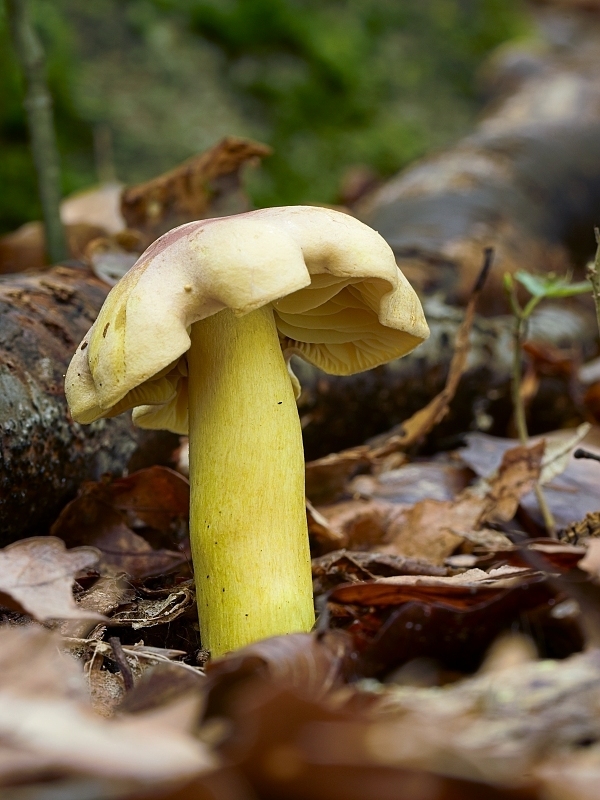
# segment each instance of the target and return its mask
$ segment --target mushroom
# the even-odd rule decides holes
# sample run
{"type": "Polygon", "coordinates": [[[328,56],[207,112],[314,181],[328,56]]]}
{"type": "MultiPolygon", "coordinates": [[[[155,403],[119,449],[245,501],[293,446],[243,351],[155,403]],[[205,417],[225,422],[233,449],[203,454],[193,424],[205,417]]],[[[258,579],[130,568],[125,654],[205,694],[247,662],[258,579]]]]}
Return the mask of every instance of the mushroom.
{"type": "Polygon", "coordinates": [[[380,235],[351,216],[330,209],[298,206],[266,209],[182,225],[157,239],[109,294],[98,317],[73,358],[66,376],[66,394],[74,421],[87,423],[134,408],[133,419],[140,426],[189,434],[191,499],[190,528],[202,643],[215,656],[268,636],[310,630],[314,622],[310,557],[305,513],[303,449],[293,381],[286,366],[294,353],[331,374],[345,375],[366,370],[408,353],[429,335],[419,299],[397,267],[392,251],[380,235]]]}

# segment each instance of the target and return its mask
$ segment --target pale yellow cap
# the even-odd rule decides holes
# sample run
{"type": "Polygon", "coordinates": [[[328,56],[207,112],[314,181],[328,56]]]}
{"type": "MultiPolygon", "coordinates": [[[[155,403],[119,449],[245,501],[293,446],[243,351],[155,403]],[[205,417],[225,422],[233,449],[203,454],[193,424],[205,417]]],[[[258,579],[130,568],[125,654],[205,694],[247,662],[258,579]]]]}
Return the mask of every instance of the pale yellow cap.
{"type": "Polygon", "coordinates": [[[191,324],[229,307],[238,316],[271,303],[286,356],[295,353],[330,374],[347,375],[372,368],[408,353],[430,334],[419,299],[398,268],[391,248],[377,232],[350,216],[331,209],[298,206],[264,209],[239,215],[189,223],[168,232],[151,245],[107,297],[97,319],[74,355],[66,376],[66,394],[73,418],[83,424],[133,408],[136,424],[187,434],[187,358],[191,324]]]}

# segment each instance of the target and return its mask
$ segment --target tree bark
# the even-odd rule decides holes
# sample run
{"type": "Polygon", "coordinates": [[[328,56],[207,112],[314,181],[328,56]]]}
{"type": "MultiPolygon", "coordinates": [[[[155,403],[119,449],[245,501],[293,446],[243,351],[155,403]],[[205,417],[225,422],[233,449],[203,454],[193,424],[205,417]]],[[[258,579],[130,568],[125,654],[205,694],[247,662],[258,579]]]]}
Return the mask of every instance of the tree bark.
{"type": "Polygon", "coordinates": [[[150,435],[134,428],[128,415],[83,426],[74,423],[69,416],[63,389],[64,375],[73,351],[94,320],[109,288],[87,270],[60,266],[43,273],[0,277],[0,544],[28,535],[45,533],[66,501],[72,497],[82,480],[99,478],[105,472],[122,473],[132,459],[140,466],[164,460],[165,455],[179,440],[169,435],[150,435]]]}

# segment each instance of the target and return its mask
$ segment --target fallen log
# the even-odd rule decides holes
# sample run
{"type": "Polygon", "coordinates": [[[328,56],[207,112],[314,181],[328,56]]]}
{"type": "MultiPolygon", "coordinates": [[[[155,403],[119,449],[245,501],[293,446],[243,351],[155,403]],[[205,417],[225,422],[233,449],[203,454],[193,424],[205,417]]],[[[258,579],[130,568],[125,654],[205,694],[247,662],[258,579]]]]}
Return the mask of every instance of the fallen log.
{"type": "Polygon", "coordinates": [[[126,415],[110,420],[102,420],[84,428],[70,420],[63,389],[63,379],[73,351],[95,318],[109,288],[86,269],[59,266],[45,272],[0,277],[0,544],[23,536],[45,532],[67,500],[74,494],[83,479],[97,480],[105,472],[121,473],[133,460],[138,466],[163,460],[178,442],[177,437],[145,433],[134,427],[126,415]]]}
{"type": "Polygon", "coordinates": [[[562,274],[583,264],[595,251],[593,228],[597,223],[600,204],[600,88],[600,9],[588,5],[589,10],[539,7],[536,11],[542,45],[502,48],[491,61],[484,75],[489,100],[486,112],[474,132],[449,149],[411,166],[362,201],[356,210],[360,218],[377,229],[394,249],[401,269],[422,292],[443,291],[448,302],[463,302],[479,268],[483,247],[494,247],[496,265],[486,291],[488,313],[499,313],[506,307],[501,285],[502,273],[520,268],[534,272],[556,271],[562,274]]]}
{"type": "MultiPolygon", "coordinates": [[[[431,332],[430,338],[410,355],[373,370],[348,377],[329,376],[298,359],[293,359],[293,368],[300,380],[303,389],[299,402],[306,458],[312,460],[340,450],[362,444],[368,439],[397,425],[423,407],[443,388],[453,353],[456,334],[463,317],[462,311],[434,299],[424,301],[424,308],[431,332]]],[[[447,416],[434,430],[427,440],[428,449],[434,452],[456,444],[456,437],[471,429],[505,437],[512,414],[511,385],[513,319],[509,315],[487,318],[476,316],[471,334],[468,367],[461,380],[447,416]]],[[[548,303],[539,308],[531,320],[530,341],[541,347],[557,348],[573,367],[570,372],[540,376],[538,391],[529,409],[530,430],[533,434],[575,424],[582,419],[581,402],[572,388],[578,364],[595,353],[597,332],[593,310],[583,311],[575,306],[548,303]]]]}

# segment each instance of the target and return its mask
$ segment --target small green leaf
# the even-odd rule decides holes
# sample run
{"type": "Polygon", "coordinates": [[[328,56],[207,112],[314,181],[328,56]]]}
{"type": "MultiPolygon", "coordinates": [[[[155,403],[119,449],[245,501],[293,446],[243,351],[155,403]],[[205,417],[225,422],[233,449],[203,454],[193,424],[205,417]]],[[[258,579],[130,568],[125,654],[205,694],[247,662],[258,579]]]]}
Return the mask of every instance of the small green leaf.
{"type": "Polygon", "coordinates": [[[587,293],[591,291],[591,285],[587,280],[582,282],[557,284],[551,287],[545,296],[549,297],[567,297],[587,293]]]}
{"type": "Polygon", "coordinates": [[[589,292],[590,290],[590,285],[587,281],[575,283],[571,283],[569,276],[561,277],[551,273],[547,275],[534,275],[519,269],[514,275],[515,279],[525,287],[532,296],[540,298],[556,298],[567,297],[589,292]]]}
{"type": "Polygon", "coordinates": [[[528,290],[530,294],[536,297],[543,297],[547,295],[547,289],[550,276],[540,276],[531,274],[521,270],[514,273],[514,278],[528,290]]]}

